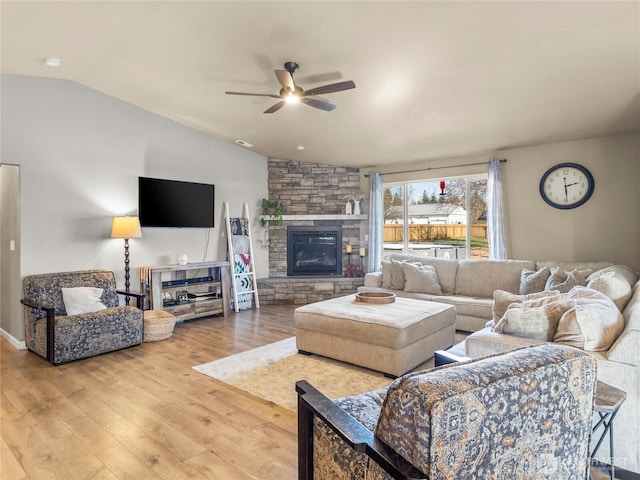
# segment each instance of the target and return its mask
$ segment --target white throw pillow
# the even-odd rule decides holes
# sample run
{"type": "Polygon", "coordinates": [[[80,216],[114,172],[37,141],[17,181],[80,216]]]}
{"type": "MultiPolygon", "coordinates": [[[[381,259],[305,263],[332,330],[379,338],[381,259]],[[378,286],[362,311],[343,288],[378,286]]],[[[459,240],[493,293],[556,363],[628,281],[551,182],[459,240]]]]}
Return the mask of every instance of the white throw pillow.
{"type": "Polygon", "coordinates": [[[586,287],[575,287],[566,295],[574,300],[575,306],[565,312],[560,319],[553,341],[557,343],[568,345],[588,351],[607,351],[618,337],[624,328],[624,320],[621,313],[611,299],[602,293],[586,287]]]}
{"type": "Polygon", "coordinates": [[[576,304],[572,299],[567,299],[565,295],[559,294],[554,296],[543,297],[519,303],[514,303],[510,305],[504,315],[492,330],[497,332],[544,341],[552,341],[559,322],[563,314],[576,304]]]}
{"type": "Polygon", "coordinates": [[[592,279],[587,285],[587,287],[600,292],[608,296],[616,305],[620,311],[622,311],[632,295],[632,289],[626,279],[616,273],[611,271],[592,279]]]}
{"type": "Polygon", "coordinates": [[[73,315],[85,313],[91,313],[103,310],[107,308],[101,301],[101,297],[103,293],[103,289],[94,287],[75,287],[71,288],[62,288],[63,299],[67,315],[73,315]]]}
{"type": "Polygon", "coordinates": [[[402,264],[405,281],[404,291],[408,292],[429,294],[436,295],[442,295],[442,290],[435,267],[428,265],[405,263],[402,264]]]}
{"type": "Polygon", "coordinates": [[[617,275],[623,278],[633,287],[636,283],[638,281],[638,277],[635,272],[631,267],[624,265],[614,265],[602,269],[594,271],[587,279],[587,283],[594,279],[603,274],[613,272],[617,275]]]}

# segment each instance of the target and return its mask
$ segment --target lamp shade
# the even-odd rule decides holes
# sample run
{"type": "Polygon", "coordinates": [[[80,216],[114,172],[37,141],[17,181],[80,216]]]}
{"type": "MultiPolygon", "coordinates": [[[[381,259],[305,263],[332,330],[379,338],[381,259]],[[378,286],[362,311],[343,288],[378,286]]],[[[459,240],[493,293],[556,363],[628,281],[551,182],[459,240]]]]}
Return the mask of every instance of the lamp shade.
{"type": "Polygon", "coordinates": [[[124,216],[122,217],[114,217],[112,225],[111,238],[121,238],[123,239],[138,238],[142,237],[141,227],[140,224],[139,219],[136,215],[135,217],[124,216]]]}

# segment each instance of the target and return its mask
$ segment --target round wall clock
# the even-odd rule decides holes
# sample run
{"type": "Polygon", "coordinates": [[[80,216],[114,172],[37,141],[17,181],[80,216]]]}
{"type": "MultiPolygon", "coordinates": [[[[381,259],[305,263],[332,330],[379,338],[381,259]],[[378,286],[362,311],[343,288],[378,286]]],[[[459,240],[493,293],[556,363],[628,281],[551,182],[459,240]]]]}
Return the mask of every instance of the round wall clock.
{"type": "Polygon", "coordinates": [[[588,169],[581,165],[573,163],[563,163],[554,166],[545,172],[541,179],[539,189],[542,197],[546,203],[555,208],[562,209],[570,209],[575,208],[587,202],[593,193],[594,189],[594,178],[588,169]]]}

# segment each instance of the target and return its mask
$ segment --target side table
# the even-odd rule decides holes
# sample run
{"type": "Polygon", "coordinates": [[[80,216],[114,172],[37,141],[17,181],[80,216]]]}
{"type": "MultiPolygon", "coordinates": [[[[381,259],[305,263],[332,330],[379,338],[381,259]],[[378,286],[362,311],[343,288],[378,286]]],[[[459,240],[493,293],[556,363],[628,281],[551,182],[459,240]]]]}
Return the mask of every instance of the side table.
{"type": "Polygon", "coordinates": [[[611,480],[615,479],[613,428],[614,419],[620,407],[627,397],[626,392],[600,381],[597,381],[594,411],[598,413],[599,419],[592,429],[592,433],[595,437],[597,431],[602,428],[602,431],[594,449],[590,452],[590,459],[592,462],[608,432],[609,436],[609,444],[610,464],[609,475],[611,480]]]}

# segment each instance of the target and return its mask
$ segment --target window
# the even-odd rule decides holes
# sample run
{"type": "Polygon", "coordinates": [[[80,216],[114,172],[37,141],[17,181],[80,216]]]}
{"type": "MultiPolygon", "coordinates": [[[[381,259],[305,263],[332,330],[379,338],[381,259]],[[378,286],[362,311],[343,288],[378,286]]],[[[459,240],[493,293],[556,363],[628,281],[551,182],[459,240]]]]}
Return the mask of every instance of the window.
{"type": "Polygon", "coordinates": [[[489,258],[489,248],[486,218],[487,210],[487,174],[464,177],[448,178],[400,183],[384,183],[384,194],[383,259],[387,259],[391,253],[402,253],[420,256],[431,256],[454,259],[476,258],[489,258]]]}

